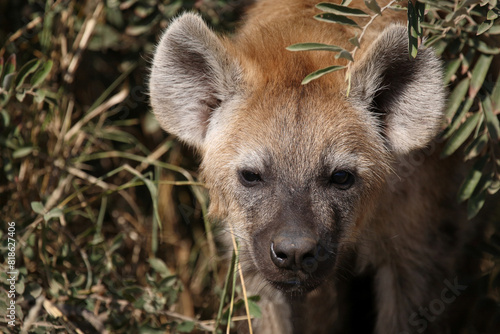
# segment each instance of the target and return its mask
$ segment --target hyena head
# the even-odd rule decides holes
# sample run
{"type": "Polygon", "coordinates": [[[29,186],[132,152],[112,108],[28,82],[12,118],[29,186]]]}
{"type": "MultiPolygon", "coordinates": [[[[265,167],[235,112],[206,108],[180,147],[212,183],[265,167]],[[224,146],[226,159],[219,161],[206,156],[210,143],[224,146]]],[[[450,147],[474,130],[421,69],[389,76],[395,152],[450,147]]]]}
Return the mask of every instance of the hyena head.
{"type": "Polygon", "coordinates": [[[286,46],[296,42],[293,38],[295,32],[271,34],[272,28],[256,29],[230,40],[216,36],[195,14],[186,14],[173,21],[162,38],[155,53],[150,82],[151,100],[154,112],[163,128],[199,150],[202,157],[202,176],[210,192],[210,214],[232,227],[241,248],[241,259],[246,271],[255,274],[280,290],[298,293],[313,290],[335,271],[335,265],[344,250],[356,240],[368,223],[375,207],[385,199],[379,197],[386,178],[392,171],[391,163],[396,157],[424,147],[435,135],[439,128],[444,97],[442,87],[439,62],[429,50],[421,49],[417,59],[410,61],[407,50],[407,33],[405,28],[394,25],[383,32],[352,71],[350,96],[345,95],[344,73],[337,72],[305,85],[299,84],[306,74],[331,62],[332,58],[322,53],[293,53],[285,50],[286,46]]]}

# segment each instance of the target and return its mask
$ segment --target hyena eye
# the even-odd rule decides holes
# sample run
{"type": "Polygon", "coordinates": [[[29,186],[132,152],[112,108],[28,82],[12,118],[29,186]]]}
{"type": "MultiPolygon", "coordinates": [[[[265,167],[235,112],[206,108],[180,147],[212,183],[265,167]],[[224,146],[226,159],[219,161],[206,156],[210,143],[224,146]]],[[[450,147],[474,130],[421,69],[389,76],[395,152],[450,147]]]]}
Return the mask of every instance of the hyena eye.
{"type": "Polygon", "coordinates": [[[262,181],[260,174],[247,170],[241,170],[239,173],[239,177],[240,181],[244,186],[249,187],[253,186],[262,181]]]}
{"type": "Polygon", "coordinates": [[[354,178],[353,174],[343,170],[339,170],[341,171],[336,171],[331,175],[330,182],[336,187],[342,190],[346,190],[352,186],[354,182],[354,178]]]}

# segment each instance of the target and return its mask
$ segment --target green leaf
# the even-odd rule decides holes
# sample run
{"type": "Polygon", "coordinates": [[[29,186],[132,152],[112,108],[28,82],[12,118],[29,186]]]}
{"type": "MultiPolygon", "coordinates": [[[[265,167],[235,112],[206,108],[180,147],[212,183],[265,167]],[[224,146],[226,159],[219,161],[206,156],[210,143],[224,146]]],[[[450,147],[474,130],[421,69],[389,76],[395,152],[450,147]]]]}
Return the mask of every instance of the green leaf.
{"type": "Polygon", "coordinates": [[[319,43],[297,43],[299,44],[294,44],[287,47],[286,49],[290,51],[326,51],[339,52],[343,50],[345,50],[344,49],[338,46],[319,43]]]}
{"type": "Polygon", "coordinates": [[[39,69],[35,72],[30,82],[33,87],[35,87],[41,84],[45,79],[50,72],[52,68],[53,64],[53,60],[48,60],[47,62],[43,63],[39,69]]]}
{"type": "Polygon", "coordinates": [[[480,89],[483,84],[484,80],[489,69],[493,58],[491,55],[486,55],[482,54],[477,61],[472,73],[469,91],[469,95],[472,99],[476,96],[480,89]]]}
{"type": "Polygon", "coordinates": [[[496,115],[500,110],[500,80],[497,80],[497,81],[493,89],[491,94],[491,98],[493,110],[493,111],[496,115]]]}
{"type": "Polygon", "coordinates": [[[14,73],[16,69],[16,56],[17,55],[13,54],[7,59],[5,66],[5,70],[3,75],[4,77],[9,74],[14,73]]]}
{"type": "Polygon", "coordinates": [[[484,156],[476,162],[465,178],[458,192],[457,197],[457,201],[460,203],[470,198],[474,191],[481,178],[483,170],[488,160],[488,156],[484,156]]]}
{"type": "Polygon", "coordinates": [[[261,318],[262,314],[262,312],[260,306],[255,302],[249,298],[248,299],[248,306],[250,315],[256,318],[261,318]]]}
{"type": "Polygon", "coordinates": [[[455,114],[467,93],[469,86],[470,79],[466,77],[455,87],[449,97],[447,109],[445,115],[447,119],[451,119],[455,114]]]}
{"type": "Polygon", "coordinates": [[[339,24],[353,26],[359,28],[358,24],[354,21],[344,16],[332,14],[330,13],[322,13],[314,16],[314,18],[320,21],[322,21],[332,23],[337,23],[339,24]]]}
{"type": "Polygon", "coordinates": [[[350,52],[346,51],[347,50],[343,50],[335,56],[335,59],[343,58],[353,62],[354,60],[350,52]]]}
{"type": "Polygon", "coordinates": [[[17,74],[13,73],[8,73],[10,74],[5,75],[2,82],[2,86],[4,89],[4,90],[8,91],[12,88],[12,84],[14,81],[15,75],[17,74]]]}
{"type": "Polygon", "coordinates": [[[63,211],[61,209],[57,208],[52,208],[48,213],[44,215],[44,219],[45,221],[49,221],[52,218],[60,217],[63,215],[63,211]]]}
{"type": "Polygon", "coordinates": [[[489,20],[482,22],[478,27],[477,31],[477,35],[480,35],[486,32],[492,27],[494,22],[492,20],[489,20]]]}
{"type": "Polygon", "coordinates": [[[498,18],[498,14],[493,10],[489,10],[487,14],[487,20],[494,20],[498,18]]]}
{"type": "Polygon", "coordinates": [[[343,6],[347,6],[353,1],[351,0],[342,0],[341,5],[343,6]]]}
{"type": "Polygon", "coordinates": [[[33,202],[31,202],[31,207],[34,212],[38,214],[44,214],[45,208],[44,210],[44,206],[41,202],[35,201],[33,202]]]}
{"type": "Polygon", "coordinates": [[[500,53],[500,48],[486,43],[483,41],[476,38],[471,38],[467,40],[467,41],[470,46],[476,49],[482,53],[489,55],[495,55],[500,53]]]}
{"type": "Polygon", "coordinates": [[[369,9],[376,14],[381,14],[381,9],[376,0],[364,0],[364,2],[368,9],[369,9]]]}
{"type": "Polygon", "coordinates": [[[306,76],[303,80],[301,84],[304,85],[315,79],[319,78],[324,75],[333,72],[346,68],[346,66],[330,66],[316,71],[306,76]]]}
{"type": "Polygon", "coordinates": [[[188,333],[192,332],[195,328],[195,323],[192,321],[184,321],[179,324],[178,324],[177,328],[176,328],[178,332],[188,333]]]}
{"type": "Polygon", "coordinates": [[[157,258],[149,258],[148,261],[150,264],[151,268],[156,272],[162,277],[166,277],[171,275],[170,271],[166,265],[163,261],[157,258]]]}
{"type": "Polygon", "coordinates": [[[480,118],[481,113],[475,113],[470,117],[466,119],[466,120],[450,138],[447,142],[441,153],[442,158],[449,156],[455,152],[465,141],[470,135],[476,126],[480,118]]]}
{"type": "Polygon", "coordinates": [[[457,58],[447,62],[446,67],[444,72],[444,76],[443,81],[446,86],[449,83],[451,79],[456,73],[461,64],[462,60],[461,58],[457,58]]]}
{"type": "Polygon", "coordinates": [[[488,135],[485,133],[480,136],[476,137],[472,142],[468,144],[464,150],[464,158],[465,160],[469,160],[474,158],[481,154],[481,153],[486,146],[488,142],[488,135]]]}
{"type": "Polygon", "coordinates": [[[419,43],[423,30],[420,24],[423,20],[425,7],[425,4],[416,1],[414,6],[411,1],[408,1],[408,34],[409,42],[408,49],[410,58],[414,58],[417,56],[419,43]]]}
{"type": "Polygon", "coordinates": [[[316,9],[317,8],[325,12],[340,15],[350,16],[365,17],[369,17],[369,15],[359,9],[347,7],[348,6],[339,5],[331,3],[320,3],[316,5],[316,9]]]}
{"type": "Polygon", "coordinates": [[[27,76],[38,68],[40,64],[41,63],[39,59],[32,59],[32,60],[26,63],[19,71],[15,79],[15,87],[18,88],[23,84],[27,76]]]}
{"type": "Polygon", "coordinates": [[[359,48],[360,46],[359,40],[358,39],[357,34],[356,32],[356,36],[353,37],[348,40],[349,42],[350,43],[355,46],[359,48]]]}
{"type": "Polygon", "coordinates": [[[12,153],[12,157],[15,159],[21,158],[25,157],[31,153],[34,149],[33,147],[24,147],[17,149],[12,153]]]}
{"type": "Polygon", "coordinates": [[[486,197],[486,193],[482,192],[471,198],[467,204],[467,216],[469,220],[475,217],[480,210],[483,206],[485,202],[486,197]]]}
{"type": "Polygon", "coordinates": [[[500,136],[500,126],[498,118],[493,112],[492,104],[490,96],[486,96],[482,101],[481,99],[481,104],[485,117],[486,121],[486,125],[491,139],[494,143],[498,143],[500,136]]]}
{"type": "Polygon", "coordinates": [[[483,173],[483,174],[475,189],[473,194],[469,200],[467,207],[468,215],[468,219],[470,219],[477,215],[477,214],[483,206],[485,202],[487,190],[492,182],[493,173],[483,173]]]}

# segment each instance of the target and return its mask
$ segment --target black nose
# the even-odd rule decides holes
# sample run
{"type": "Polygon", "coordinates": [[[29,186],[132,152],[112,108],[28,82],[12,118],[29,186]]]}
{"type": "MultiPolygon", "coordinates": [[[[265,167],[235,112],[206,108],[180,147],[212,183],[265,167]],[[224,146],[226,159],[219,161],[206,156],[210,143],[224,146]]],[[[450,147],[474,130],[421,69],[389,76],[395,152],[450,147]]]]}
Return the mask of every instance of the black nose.
{"type": "Polygon", "coordinates": [[[317,243],[313,238],[306,236],[298,236],[294,237],[279,235],[271,242],[271,248],[270,253],[273,263],[279,268],[291,270],[302,270],[308,272],[314,271],[317,267],[317,259],[316,257],[319,247],[317,243]]]}

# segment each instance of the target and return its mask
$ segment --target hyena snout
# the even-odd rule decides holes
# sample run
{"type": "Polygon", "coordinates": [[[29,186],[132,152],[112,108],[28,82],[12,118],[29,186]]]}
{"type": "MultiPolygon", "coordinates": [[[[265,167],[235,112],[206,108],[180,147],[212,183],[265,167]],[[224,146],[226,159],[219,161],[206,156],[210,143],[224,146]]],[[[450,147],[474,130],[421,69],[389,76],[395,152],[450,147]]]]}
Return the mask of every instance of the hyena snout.
{"type": "Polygon", "coordinates": [[[317,269],[319,257],[321,257],[321,247],[316,239],[313,235],[307,235],[299,234],[287,231],[284,231],[276,236],[271,242],[270,251],[271,259],[275,266],[281,269],[294,270],[301,270],[307,272],[311,272],[317,269]]]}

